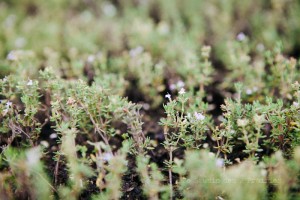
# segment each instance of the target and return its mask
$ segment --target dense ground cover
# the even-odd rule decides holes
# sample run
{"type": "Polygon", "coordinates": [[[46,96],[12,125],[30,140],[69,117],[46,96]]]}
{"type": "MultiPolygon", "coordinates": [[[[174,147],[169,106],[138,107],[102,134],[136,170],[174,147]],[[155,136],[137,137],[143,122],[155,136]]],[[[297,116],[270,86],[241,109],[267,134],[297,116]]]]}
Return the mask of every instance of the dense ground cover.
{"type": "Polygon", "coordinates": [[[0,5],[0,134],[0,199],[220,199],[299,199],[300,143],[300,89],[299,78],[300,24],[300,2],[291,0],[253,1],[227,0],[223,1],[177,0],[115,0],[107,1],[85,0],[1,0],[0,5]]]}

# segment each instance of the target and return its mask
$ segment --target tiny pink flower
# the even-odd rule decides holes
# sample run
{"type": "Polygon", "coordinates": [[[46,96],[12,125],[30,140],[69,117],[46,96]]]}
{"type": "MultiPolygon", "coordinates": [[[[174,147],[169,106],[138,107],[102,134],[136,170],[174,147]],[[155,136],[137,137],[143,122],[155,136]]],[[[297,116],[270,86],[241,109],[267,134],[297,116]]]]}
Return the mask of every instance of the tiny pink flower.
{"type": "Polygon", "coordinates": [[[179,80],[176,85],[177,85],[178,88],[181,88],[185,86],[185,83],[181,80],[179,80]]]}
{"type": "Polygon", "coordinates": [[[236,38],[237,38],[238,41],[242,41],[246,39],[246,35],[242,32],[238,34],[236,38]]]}
{"type": "Polygon", "coordinates": [[[14,61],[16,61],[18,59],[15,51],[13,50],[12,52],[11,50],[7,56],[7,60],[14,61]]]}
{"type": "Polygon", "coordinates": [[[203,114],[195,112],[194,115],[197,120],[201,120],[201,121],[205,119],[205,116],[203,114]]]}

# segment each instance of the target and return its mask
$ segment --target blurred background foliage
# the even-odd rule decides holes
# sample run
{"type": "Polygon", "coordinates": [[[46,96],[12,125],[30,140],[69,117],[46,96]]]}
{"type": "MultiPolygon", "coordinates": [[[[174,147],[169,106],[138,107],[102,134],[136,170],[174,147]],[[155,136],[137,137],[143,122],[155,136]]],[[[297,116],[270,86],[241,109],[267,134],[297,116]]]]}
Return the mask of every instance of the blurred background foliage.
{"type": "Polygon", "coordinates": [[[36,76],[37,71],[48,66],[53,66],[59,76],[66,78],[84,78],[93,79],[105,74],[125,80],[118,92],[124,94],[126,88],[137,87],[154,108],[161,104],[162,99],[158,94],[172,89],[171,85],[183,80],[188,88],[208,86],[213,83],[225,82],[220,85],[220,89],[232,89],[231,81],[243,81],[250,87],[260,88],[264,87],[264,73],[268,72],[264,58],[265,50],[272,49],[278,40],[284,45],[283,54],[295,57],[299,56],[300,44],[299,32],[300,6],[299,1],[287,0],[242,1],[235,0],[213,1],[191,0],[184,1],[176,0],[128,0],[124,1],[118,0],[105,1],[101,0],[54,0],[50,1],[36,0],[1,0],[0,5],[0,61],[0,77],[17,71],[13,64],[5,59],[12,50],[30,51],[33,55],[26,63],[22,62],[22,69],[20,75],[36,76]],[[205,63],[201,53],[204,46],[211,46],[210,59],[211,63],[205,63]],[[223,74],[228,71],[232,73],[223,80],[223,74]],[[260,80],[258,84],[253,83],[255,79],[260,80]]]}

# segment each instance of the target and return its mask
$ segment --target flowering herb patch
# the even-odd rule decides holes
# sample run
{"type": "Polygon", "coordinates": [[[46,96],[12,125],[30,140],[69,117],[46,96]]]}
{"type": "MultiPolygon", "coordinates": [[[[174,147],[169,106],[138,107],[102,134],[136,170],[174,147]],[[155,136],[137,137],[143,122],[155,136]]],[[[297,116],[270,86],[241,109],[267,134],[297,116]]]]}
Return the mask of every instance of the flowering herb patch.
{"type": "Polygon", "coordinates": [[[296,1],[278,0],[246,1],[228,0],[224,1],[174,0],[75,0],[46,1],[40,0],[2,0],[0,6],[0,199],[209,199],[247,199],[299,199],[300,146],[300,86],[299,57],[300,41],[299,34],[300,4],[296,1]]]}

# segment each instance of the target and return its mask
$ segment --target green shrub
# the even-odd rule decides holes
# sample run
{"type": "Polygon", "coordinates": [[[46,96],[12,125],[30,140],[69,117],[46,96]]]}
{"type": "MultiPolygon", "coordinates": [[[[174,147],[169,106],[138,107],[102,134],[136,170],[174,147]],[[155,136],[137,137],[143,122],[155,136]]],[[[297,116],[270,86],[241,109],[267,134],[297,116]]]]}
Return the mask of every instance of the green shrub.
{"type": "Polygon", "coordinates": [[[185,199],[299,199],[299,176],[300,101],[299,64],[300,28],[298,24],[300,5],[297,1],[239,1],[235,0],[217,1],[181,0],[75,1],[66,0],[54,1],[31,0],[15,1],[0,1],[0,182],[0,199],[185,199]]]}

